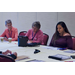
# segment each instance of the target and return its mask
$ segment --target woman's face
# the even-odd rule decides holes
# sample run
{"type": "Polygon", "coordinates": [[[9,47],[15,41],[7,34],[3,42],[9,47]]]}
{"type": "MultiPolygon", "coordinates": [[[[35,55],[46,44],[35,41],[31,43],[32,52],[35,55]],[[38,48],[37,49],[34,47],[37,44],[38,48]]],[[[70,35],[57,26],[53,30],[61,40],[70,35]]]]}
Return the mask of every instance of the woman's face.
{"type": "Polygon", "coordinates": [[[12,28],[12,24],[10,23],[5,26],[10,30],[12,28]]]}
{"type": "Polygon", "coordinates": [[[57,26],[57,32],[58,30],[59,34],[62,34],[64,32],[64,28],[60,25],[57,26]]]}
{"type": "Polygon", "coordinates": [[[33,32],[37,32],[39,30],[35,25],[33,28],[32,26],[33,32]]]}

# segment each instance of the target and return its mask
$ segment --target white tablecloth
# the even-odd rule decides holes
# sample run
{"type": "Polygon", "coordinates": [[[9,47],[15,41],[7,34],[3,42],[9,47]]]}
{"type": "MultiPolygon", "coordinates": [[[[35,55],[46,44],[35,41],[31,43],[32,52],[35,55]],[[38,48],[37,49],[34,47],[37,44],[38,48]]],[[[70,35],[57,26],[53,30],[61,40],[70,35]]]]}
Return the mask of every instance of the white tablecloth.
{"type": "MultiPolygon", "coordinates": [[[[13,52],[17,52],[18,56],[26,55],[27,56],[31,58],[29,59],[33,59],[42,60],[47,62],[51,61],[49,62],[56,62],[59,60],[49,59],[48,57],[49,55],[53,55],[60,54],[67,55],[68,56],[75,55],[75,53],[64,53],[66,52],[59,50],[55,50],[57,49],[52,47],[50,48],[49,48],[45,46],[39,45],[41,46],[31,47],[18,47],[18,43],[19,42],[15,41],[10,43],[8,42],[0,42],[0,51],[6,51],[7,49],[12,51],[13,52]],[[37,49],[41,51],[42,52],[40,52],[36,54],[34,54],[35,49],[37,49]]],[[[66,61],[74,61],[75,59],[69,59],[67,60],[63,60],[66,61]]],[[[26,60],[21,60],[24,61],[26,60]]],[[[62,62],[61,60],[60,62],[62,62]]]]}

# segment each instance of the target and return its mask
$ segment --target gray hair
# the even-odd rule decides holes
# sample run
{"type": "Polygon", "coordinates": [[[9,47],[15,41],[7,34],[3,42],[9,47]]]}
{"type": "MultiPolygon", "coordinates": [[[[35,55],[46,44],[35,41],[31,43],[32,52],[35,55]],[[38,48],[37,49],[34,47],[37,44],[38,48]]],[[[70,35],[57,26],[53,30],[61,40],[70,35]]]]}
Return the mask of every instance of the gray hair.
{"type": "Polygon", "coordinates": [[[37,27],[39,30],[41,26],[41,25],[39,21],[37,21],[33,23],[32,26],[33,28],[34,26],[37,27]]]}
{"type": "Polygon", "coordinates": [[[10,23],[12,24],[12,21],[10,20],[6,20],[5,22],[5,26],[6,25],[10,23]]]}

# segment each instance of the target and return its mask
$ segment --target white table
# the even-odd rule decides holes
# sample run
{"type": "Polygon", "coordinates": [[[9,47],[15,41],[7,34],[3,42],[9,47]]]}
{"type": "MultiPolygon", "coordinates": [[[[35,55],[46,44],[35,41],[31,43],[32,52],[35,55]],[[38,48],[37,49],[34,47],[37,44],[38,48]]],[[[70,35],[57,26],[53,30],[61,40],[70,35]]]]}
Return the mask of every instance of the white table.
{"type": "MultiPolygon", "coordinates": [[[[67,55],[68,56],[75,55],[75,53],[65,53],[64,51],[56,50],[54,49],[56,48],[46,49],[45,46],[39,45],[41,46],[33,47],[18,47],[18,42],[15,41],[10,43],[8,42],[0,42],[0,51],[6,51],[7,49],[12,51],[13,52],[17,52],[18,56],[26,55],[27,56],[31,58],[29,59],[33,59],[42,60],[48,62],[58,62],[58,60],[50,59],[48,57],[49,55],[53,55],[60,54],[67,55]],[[34,54],[35,49],[38,49],[42,52],[40,52],[36,54],[34,54]]],[[[69,60],[64,60],[67,61],[74,61],[75,59],[67,59],[69,60]]],[[[25,60],[21,60],[21,62],[24,61],[23,62],[27,60],[25,58],[25,60]]],[[[61,62],[60,60],[59,62],[61,62]]]]}

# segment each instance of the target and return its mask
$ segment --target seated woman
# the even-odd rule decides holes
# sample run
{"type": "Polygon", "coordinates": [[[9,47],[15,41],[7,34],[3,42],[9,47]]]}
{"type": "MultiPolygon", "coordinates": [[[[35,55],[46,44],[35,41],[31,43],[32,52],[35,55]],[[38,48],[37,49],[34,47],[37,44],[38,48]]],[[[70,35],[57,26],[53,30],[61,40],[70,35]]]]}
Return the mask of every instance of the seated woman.
{"type": "Polygon", "coordinates": [[[65,23],[61,21],[62,22],[58,22],[56,26],[56,32],[54,34],[50,43],[50,46],[62,48],[71,49],[73,48],[73,43],[72,38],[70,32],[69,32],[67,27],[65,23]]]}
{"type": "Polygon", "coordinates": [[[13,59],[16,59],[17,58],[17,53],[15,52],[13,53],[10,50],[8,50],[4,52],[0,51],[0,54],[4,54],[4,55],[7,55],[13,58],[13,59]],[[8,54],[9,54],[9,55],[8,54]]]}
{"type": "Polygon", "coordinates": [[[34,22],[32,25],[32,29],[29,30],[26,35],[27,36],[29,40],[28,43],[38,43],[42,44],[43,43],[42,39],[43,41],[43,33],[40,29],[41,25],[40,26],[40,22],[36,21],[38,22],[34,22]]]}
{"type": "Polygon", "coordinates": [[[0,37],[6,37],[4,38],[7,42],[8,40],[8,38],[12,38],[12,41],[16,41],[18,38],[18,31],[16,27],[15,29],[12,25],[12,24],[11,20],[7,20],[6,22],[5,20],[5,24],[7,28],[7,30],[6,28],[2,35],[0,35],[0,37]]]}

